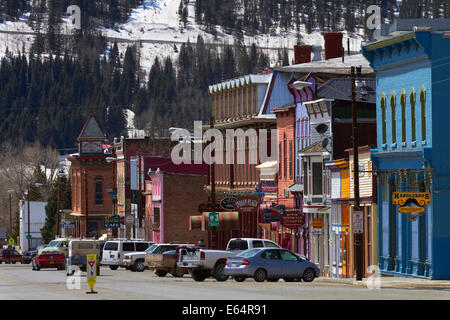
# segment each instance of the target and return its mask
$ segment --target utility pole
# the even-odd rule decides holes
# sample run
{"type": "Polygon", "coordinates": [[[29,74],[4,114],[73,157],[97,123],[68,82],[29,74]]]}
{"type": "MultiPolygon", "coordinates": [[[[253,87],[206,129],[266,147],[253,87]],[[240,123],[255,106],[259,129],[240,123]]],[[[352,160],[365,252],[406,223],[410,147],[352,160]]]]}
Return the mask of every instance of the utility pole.
{"type": "Polygon", "coordinates": [[[28,224],[27,228],[28,234],[28,246],[27,250],[28,252],[31,248],[31,238],[30,221],[30,198],[31,182],[28,186],[28,197],[27,215],[28,215],[27,220],[28,224]]]}
{"type": "Polygon", "coordinates": [[[11,189],[8,190],[9,200],[9,234],[10,238],[13,237],[12,219],[12,193],[15,191],[11,189]]]}
{"type": "MultiPolygon", "coordinates": [[[[353,170],[354,178],[354,206],[353,211],[360,211],[360,204],[359,181],[359,168],[358,145],[358,128],[356,106],[356,82],[355,67],[351,67],[352,89],[352,128],[353,136],[352,134],[353,142],[353,162],[354,172],[353,170]]],[[[363,244],[362,242],[363,238],[363,234],[354,230],[354,241],[355,257],[356,281],[362,281],[363,275],[363,267],[362,254],[363,244]]]]}
{"type": "MultiPolygon", "coordinates": [[[[138,214],[139,224],[139,228],[142,228],[142,206],[141,201],[142,193],[141,188],[142,190],[142,157],[141,152],[138,152],[138,199],[138,214]]],[[[136,235],[135,224],[133,225],[134,231],[134,235],[136,238],[136,235]]]]}
{"type": "Polygon", "coordinates": [[[87,175],[87,171],[88,170],[84,169],[84,173],[85,191],[85,238],[89,237],[88,236],[88,222],[89,218],[88,213],[88,183],[87,179],[88,179],[87,175]]]}
{"type": "Polygon", "coordinates": [[[59,222],[60,208],[60,178],[58,175],[57,192],[57,207],[56,214],[55,233],[55,238],[59,238],[58,237],[60,234],[59,222]]]}
{"type": "MultiPolygon", "coordinates": [[[[212,152],[212,156],[214,157],[214,161],[211,165],[211,197],[212,207],[216,209],[216,198],[215,177],[215,148],[212,152]]],[[[211,243],[212,241],[211,245],[212,249],[217,249],[217,229],[215,226],[213,228],[212,226],[211,243]]],[[[210,121],[210,128],[213,129],[214,127],[214,118],[215,117],[211,116],[210,121]]]]}

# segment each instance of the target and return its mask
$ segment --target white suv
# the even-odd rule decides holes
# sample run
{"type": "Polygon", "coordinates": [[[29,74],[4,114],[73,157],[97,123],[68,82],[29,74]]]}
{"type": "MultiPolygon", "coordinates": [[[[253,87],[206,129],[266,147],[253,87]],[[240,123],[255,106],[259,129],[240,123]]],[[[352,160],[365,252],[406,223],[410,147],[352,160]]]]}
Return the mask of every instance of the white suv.
{"type": "Polygon", "coordinates": [[[103,249],[103,255],[102,259],[101,264],[109,266],[111,270],[117,270],[119,266],[122,267],[126,267],[124,262],[124,258],[125,254],[140,251],[145,251],[148,247],[152,245],[153,243],[149,241],[137,240],[114,240],[106,242],[106,243],[103,249]]]}

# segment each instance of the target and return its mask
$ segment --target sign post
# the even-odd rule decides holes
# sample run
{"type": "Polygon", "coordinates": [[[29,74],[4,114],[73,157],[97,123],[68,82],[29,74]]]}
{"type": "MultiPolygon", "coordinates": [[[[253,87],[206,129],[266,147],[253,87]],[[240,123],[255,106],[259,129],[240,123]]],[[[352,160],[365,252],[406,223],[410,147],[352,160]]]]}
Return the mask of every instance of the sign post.
{"type": "Polygon", "coordinates": [[[85,293],[89,294],[96,294],[98,293],[94,291],[94,287],[96,283],[97,273],[97,258],[95,254],[91,255],[87,255],[87,282],[91,289],[91,291],[85,293]]]}

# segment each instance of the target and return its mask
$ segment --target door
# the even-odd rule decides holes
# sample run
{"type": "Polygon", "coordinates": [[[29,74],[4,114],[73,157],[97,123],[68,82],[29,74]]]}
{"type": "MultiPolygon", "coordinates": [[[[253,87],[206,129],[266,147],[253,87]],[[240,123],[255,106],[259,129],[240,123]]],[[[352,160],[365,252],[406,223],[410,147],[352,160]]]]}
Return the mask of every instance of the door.
{"type": "Polygon", "coordinates": [[[283,273],[283,262],[280,257],[279,250],[275,249],[271,249],[269,250],[265,250],[261,256],[263,259],[263,266],[267,273],[267,277],[270,278],[277,278],[282,277],[283,273]]]}
{"type": "Polygon", "coordinates": [[[282,268],[283,277],[287,277],[292,278],[300,277],[303,273],[303,269],[301,262],[297,256],[289,251],[285,250],[280,250],[280,256],[282,260],[283,267],[282,268]]]}

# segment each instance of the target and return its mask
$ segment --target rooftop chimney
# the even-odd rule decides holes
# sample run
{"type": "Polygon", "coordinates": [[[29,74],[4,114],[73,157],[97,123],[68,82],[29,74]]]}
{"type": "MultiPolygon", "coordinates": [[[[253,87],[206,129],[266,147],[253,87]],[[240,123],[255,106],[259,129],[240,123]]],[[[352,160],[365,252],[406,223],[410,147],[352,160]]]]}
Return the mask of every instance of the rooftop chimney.
{"type": "Polygon", "coordinates": [[[309,45],[295,45],[294,48],[295,59],[294,62],[296,64],[308,63],[311,62],[311,55],[312,47],[309,45]]]}
{"type": "Polygon", "coordinates": [[[329,32],[324,34],[325,50],[325,60],[341,57],[342,57],[343,51],[343,47],[342,42],[343,38],[343,34],[341,33],[340,33],[329,32]]]}

